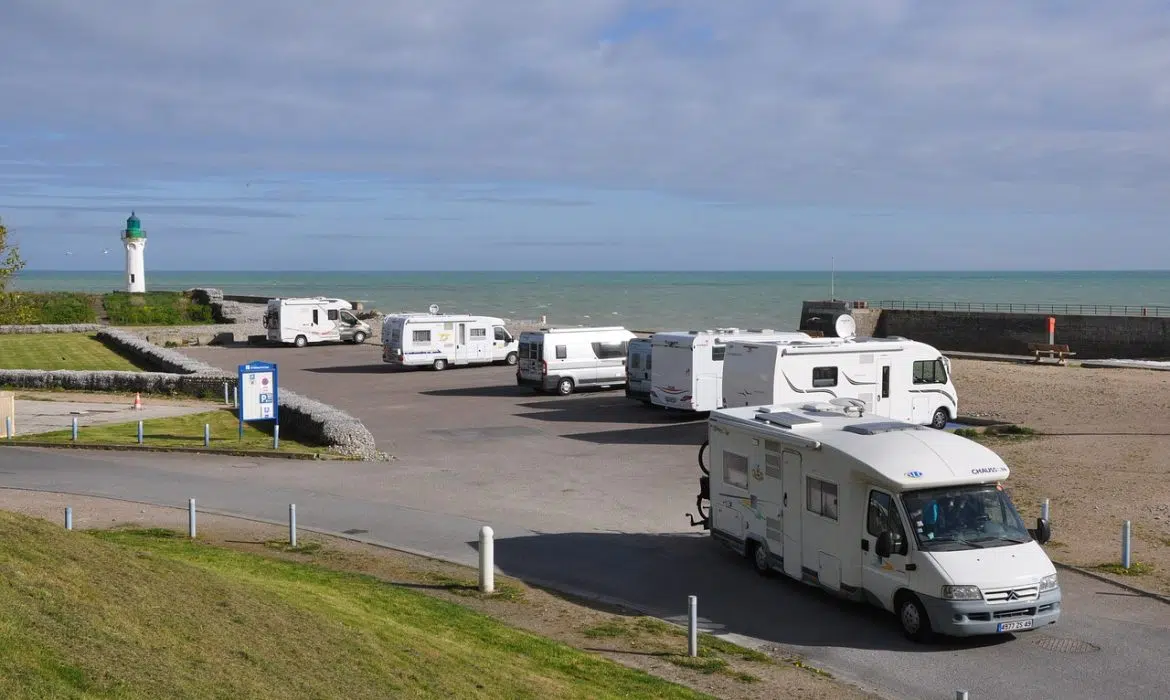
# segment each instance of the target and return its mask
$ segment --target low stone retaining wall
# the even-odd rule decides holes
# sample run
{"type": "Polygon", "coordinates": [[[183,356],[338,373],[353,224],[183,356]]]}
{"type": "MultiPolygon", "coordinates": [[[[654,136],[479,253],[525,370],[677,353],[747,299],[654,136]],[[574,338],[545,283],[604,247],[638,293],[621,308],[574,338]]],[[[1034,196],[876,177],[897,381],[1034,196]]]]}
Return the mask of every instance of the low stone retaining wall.
{"type": "MultiPolygon", "coordinates": [[[[58,389],[78,391],[135,392],[163,394],[181,394],[212,398],[222,396],[224,382],[234,391],[236,375],[167,348],[157,346],[127,331],[96,326],[40,326],[35,332],[97,332],[96,336],[103,343],[142,366],[157,370],[144,372],[55,370],[0,370],[0,385],[20,389],[58,389]]],[[[324,445],[328,450],[343,455],[368,460],[386,459],[385,455],[378,451],[372,434],[357,418],[339,409],[283,388],[280,393],[279,418],[286,435],[296,437],[306,442],[324,445]]],[[[0,326],[0,333],[22,332],[7,329],[27,327],[0,326]]]]}
{"type": "Polygon", "coordinates": [[[96,324],[72,324],[52,325],[46,324],[44,325],[0,325],[0,334],[40,334],[63,333],[90,333],[101,330],[106,327],[96,324]]]}

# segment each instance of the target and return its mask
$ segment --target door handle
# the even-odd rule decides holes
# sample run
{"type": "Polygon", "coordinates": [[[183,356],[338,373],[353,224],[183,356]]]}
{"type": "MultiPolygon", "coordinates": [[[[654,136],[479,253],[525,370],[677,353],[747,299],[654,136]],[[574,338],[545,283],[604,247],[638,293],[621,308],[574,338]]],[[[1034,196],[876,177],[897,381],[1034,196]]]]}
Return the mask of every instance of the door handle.
{"type": "Polygon", "coordinates": [[[783,498],[783,503],[784,507],[787,507],[788,496],[787,493],[784,493],[783,498]]]}

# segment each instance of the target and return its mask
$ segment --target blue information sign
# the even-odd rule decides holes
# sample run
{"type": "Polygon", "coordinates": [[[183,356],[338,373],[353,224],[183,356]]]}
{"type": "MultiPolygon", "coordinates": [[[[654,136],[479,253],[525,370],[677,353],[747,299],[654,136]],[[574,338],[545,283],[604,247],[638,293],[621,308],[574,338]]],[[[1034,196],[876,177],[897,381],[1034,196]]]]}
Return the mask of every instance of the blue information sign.
{"type": "Polygon", "coordinates": [[[242,438],[244,423],[250,421],[270,420],[279,425],[279,397],[277,365],[265,362],[255,361],[238,367],[237,401],[240,434],[242,438]]]}

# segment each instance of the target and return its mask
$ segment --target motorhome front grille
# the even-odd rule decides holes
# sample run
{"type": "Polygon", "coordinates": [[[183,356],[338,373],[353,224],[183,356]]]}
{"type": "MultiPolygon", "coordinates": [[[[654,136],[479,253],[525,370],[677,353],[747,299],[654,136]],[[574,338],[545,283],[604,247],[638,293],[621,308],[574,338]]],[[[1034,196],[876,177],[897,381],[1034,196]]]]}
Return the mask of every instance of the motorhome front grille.
{"type": "Polygon", "coordinates": [[[770,540],[779,541],[783,539],[783,529],[782,520],[768,517],[766,521],[767,538],[770,540]]]}
{"type": "Polygon", "coordinates": [[[1040,608],[1035,607],[996,611],[995,613],[983,612],[978,612],[967,615],[968,619],[975,621],[989,622],[993,619],[998,620],[1004,620],[1016,618],[1020,618],[1033,617],[1040,613],[1048,612],[1052,606],[1044,606],[1040,608]]]}
{"type": "Polygon", "coordinates": [[[765,458],[766,476],[781,479],[782,477],[781,458],[781,454],[765,453],[765,458]]]}
{"type": "Polygon", "coordinates": [[[1027,586],[1029,587],[989,590],[982,591],[985,601],[991,603],[1013,603],[1033,601],[1037,599],[1039,594],[1039,590],[1037,586],[1027,586]]]}

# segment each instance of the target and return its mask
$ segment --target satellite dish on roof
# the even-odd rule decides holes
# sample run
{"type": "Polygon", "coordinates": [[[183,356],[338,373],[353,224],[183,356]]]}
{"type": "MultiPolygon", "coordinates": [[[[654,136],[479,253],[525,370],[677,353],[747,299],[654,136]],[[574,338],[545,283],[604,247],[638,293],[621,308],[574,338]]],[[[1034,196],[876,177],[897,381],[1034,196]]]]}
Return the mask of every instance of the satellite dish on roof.
{"type": "Polygon", "coordinates": [[[842,314],[835,319],[834,324],[834,329],[837,337],[844,338],[853,338],[856,333],[856,323],[852,316],[848,314],[842,314]]]}
{"type": "Polygon", "coordinates": [[[428,309],[430,314],[434,315],[438,314],[439,308],[437,304],[431,304],[428,309]]]}
{"type": "Polygon", "coordinates": [[[830,404],[843,408],[846,414],[853,412],[858,416],[862,415],[867,405],[865,401],[857,398],[847,397],[838,397],[830,400],[830,404]]]}

